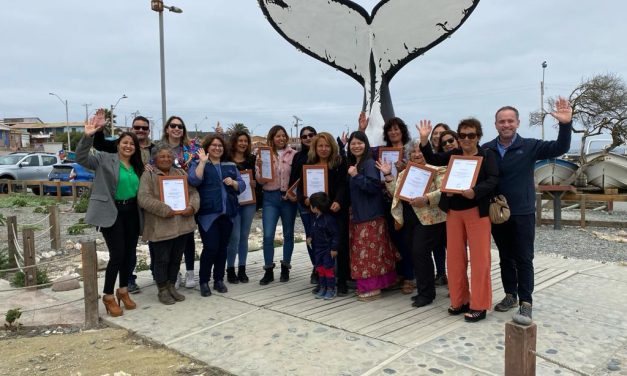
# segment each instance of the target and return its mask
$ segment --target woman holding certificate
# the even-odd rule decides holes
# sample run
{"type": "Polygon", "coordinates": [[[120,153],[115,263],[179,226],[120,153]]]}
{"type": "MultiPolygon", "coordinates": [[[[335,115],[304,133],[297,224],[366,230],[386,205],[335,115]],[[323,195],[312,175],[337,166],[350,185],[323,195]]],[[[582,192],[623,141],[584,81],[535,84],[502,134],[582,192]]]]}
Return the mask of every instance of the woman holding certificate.
{"type": "Polygon", "coordinates": [[[115,317],[123,314],[119,303],[124,302],[125,309],[130,310],[137,308],[128,293],[129,262],[135,252],[140,231],[142,217],[136,201],[140,178],[144,170],[139,142],[135,134],[131,132],[123,132],[119,137],[117,143],[117,153],[98,152],[90,153],[94,139],[93,135],[105,125],[104,109],[99,109],[94,116],[85,124],[84,133],[77,146],[76,154],[77,162],[84,167],[95,171],[94,182],[84,222],[98,227],[102,233],[109,251],[109,259],[105,275],[103,302],[108,314],[115,317]],[[119,287],[113,296],[115,283],[119,274],[119,287]]]}
{"type": "Polygon", "coordinates": [[[358,299],[362,301],[368,301],[380,298],[382,289],[395,284],[397,276],[395,271],[396,253],[391,243],[385,218],[383,200],[383,192],[381,188],[380,174],[372,157],[367,136],[364,132],[356,131],[351,134],[348,140],[349,147],[348,154],[348,178],[351,206],[351,215],[349,227],[349,240],[351,275],[357,282],[358,299]]]}
{"type": "Polygon", "coordinates": [[[465,313],[465,321],[474,322],[485,319],[487,310],[491,308],[492,302],[491,277],[490,273],[491,265],[490,249],[491,245],[491,223],[489,217],[489,201],[498,182],[499,171],[495,157],[491,151],[478,147],[482,134],[481,122],[473,118],[461,120],[457,130],[460,148],[444,153],[434,154],[428,141],[431,125],[429,121],[421,121],[418,130],[420,134],[420,148],[427,162],[434,165],[449,165],[440,190],[445,193],[441,195],[439,206],[447,215],[446,223],[448,280],[451,304],[448,310],[449,314],[454,315],[465,313]],[[467,274],[467,266],[470,258],[471,280],[469,285],[467,274]],[[468,245],[469,255],[465,252],[468,245]]]}
{"type": "Polygon", "coordinates": [[[200,198],[200,208],[197,213],[197,221],[203,245],[200,260],[199,280],[201,296],[206,297],[212,294],[208,284],[213,268],[214,290],[225,294],[228,290],[223,281],[227,254],[227,247],[233,227],[233,219],[238,213],[239,205],[237,196],[245,190],[245,185],[235,164],[226,160],[225,143],[221,136],[213,134],[206,137],[203,141],[202,148],[198,152],[198,161],[193,161],[189,170],[188,183],[197,188],[200,198]]]}
{"type": "MultiPolygon", "coordinates": [[[[347,281],[350,276],[347,232],[348,216],[346,190],[347,168],[345,160],[339,155],[339,147],[333,136],[325,131],[313,138],[309,152],[305,169],[317,166],[326,167],[327,174],[326,191],[330,201],[330,215],[334,218],[338,228],[339,240],[337,263],[337,291],[340,296],[347,294],[347,281]]],[[[309,198],[314,192],[309,192],[305,195],[304,178],[299,182],[298,197],[299,203],[305,207],[310,207],[309,198]]]]}
{"type": "Polygon", "coordinates": [[[158,288],[158,299],[162,304],[169,305],[185,300],[185,296],[177,292],[174,286],[176,281],[186,241],[194,231],[196,226],[193,215],[199,209],[199,197],[195,188],[187,186],[187,175],[184,170],[173,166],[174,155],[169,144],[159,143],[152,148],[152,158],[156,168],[143,173],[140,183],[138,198],[138,204],[144,209],[145,219],[143,234],[143,239],[150,242],[152,249],[153,276],[158,288]]]}
{"type": "Polygon", "coordinates": [[[262,218],[263,231],[264,275],[260,282],[262,286],[274,281],[274,240],[277,223],[280,217],[283,228],[283,258],[281,262],[281,269],[280,282],[287,282],[289,278],[289,270],[291,266],[291,258],[294,246],[294,228],[296,213],[296,197],[287,194],[293,158],[297,152],[288,145],[288,137],[285,128],[280,125],[275,125],[270,130],[267,136],[268,147],[259,147],[259,155],[257,159],[256,180],[263,185],[263,192],[264,196],[262,218]]]}

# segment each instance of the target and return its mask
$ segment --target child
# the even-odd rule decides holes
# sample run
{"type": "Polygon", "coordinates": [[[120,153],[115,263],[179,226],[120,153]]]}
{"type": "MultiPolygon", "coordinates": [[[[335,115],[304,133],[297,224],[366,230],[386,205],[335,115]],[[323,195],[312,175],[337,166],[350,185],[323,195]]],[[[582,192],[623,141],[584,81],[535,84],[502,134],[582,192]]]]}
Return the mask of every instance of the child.
{"type": "Polygon", "coordinates": [[[309,201],[311,211],[315,216],[312,224],[311,237],[307,239],[313,250],[316,270],[319,277],[319,291],[316,295],[316,299],[332,300],[336,295],[336,284],[334,272],[335,261],[339,240],[337,225],[334,218],[329,214],[330,208],[330,200],[327,194],[323,192],[318,192],[310,196],[309,201]]]}

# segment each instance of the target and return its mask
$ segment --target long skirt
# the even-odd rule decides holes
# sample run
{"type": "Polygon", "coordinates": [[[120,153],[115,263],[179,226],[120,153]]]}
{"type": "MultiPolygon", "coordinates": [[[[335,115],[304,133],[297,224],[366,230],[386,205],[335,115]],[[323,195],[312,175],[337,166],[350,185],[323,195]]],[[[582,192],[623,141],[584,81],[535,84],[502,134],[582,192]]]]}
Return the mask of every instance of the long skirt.
{"type": "Polygon", "coordinates": [[[390,240],[384,216],[369,221],[349,224],[350,261],[351,269],[351,277],[357,281],[357,285],[358,293],[364,293],[381,289],[391,286],[396,282],[396,262],[399,258],[397,253],[390,240]]]}

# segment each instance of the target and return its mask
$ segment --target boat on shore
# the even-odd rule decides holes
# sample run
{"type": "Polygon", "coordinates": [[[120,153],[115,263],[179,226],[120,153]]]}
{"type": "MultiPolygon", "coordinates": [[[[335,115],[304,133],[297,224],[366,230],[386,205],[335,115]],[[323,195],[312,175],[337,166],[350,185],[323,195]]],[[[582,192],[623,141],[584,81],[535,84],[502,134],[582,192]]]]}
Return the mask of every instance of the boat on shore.
{"type": "Polygon", "coordinates": [[[594,139],[587,142],[585,149],[587,163],[583,170],[586,175],[588,183],[603,189],[613,188],[622,190],[627,189],[627,146],[622,145],[607,152],[604,150],[612,143],[612,139],[594,139]]]}
{"type": "Polygon", "coordinates": [[[556,159],[547,159],[536,161],[534,173],[534,180],[536,185],[562,185],[562,183],[573,176],[579,167],[577,164],[563,159],[554,158],[556,159]]]}

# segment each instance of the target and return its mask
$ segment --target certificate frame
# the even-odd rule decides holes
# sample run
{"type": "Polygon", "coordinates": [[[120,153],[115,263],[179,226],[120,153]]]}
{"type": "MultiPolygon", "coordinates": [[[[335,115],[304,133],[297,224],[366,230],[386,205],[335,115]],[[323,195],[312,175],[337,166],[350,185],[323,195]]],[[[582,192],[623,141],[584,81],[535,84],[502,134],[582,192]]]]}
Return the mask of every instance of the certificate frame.
{"type": "MultiPolygon", "coordinates": [[[[391,147],[382,146],[378,147],[378,161],[383,164],[383,154],[386,153],[394,152],[398,153],[398,157],[395,161],[402,161],[403,153],[403,147],[391,147]]],[[[396,168],[395,162],[392,162],[392,168],[391,172],[394,177],[396,178],[398,174],[398,172],[396,168]]],[[[381,180],[385,179],[382,173],[381,174],[381,180]]]]}
{"type": "Polygon", "coordinates": [[[409,202],[415,198],[404,196],[400,194],[404,185],[409,174],[412,170],[412,168],[416,168],[430,172],[429,178],[424,190],[419,197],[423,197],[428,191],[436,175],[437,170],[422,164],[418,164],[414,162],[409,162],[404,170],[405,172],[402,178],[399,183],[397,190],[396,196],[401,200],[409,202]]]}
{"type": "Polygon", "coordinates": [[[324,192],[328,194],[328,167],[325,165],[304,165],[302,173],[303,187],[303,193],[304,197],[309,197],[310,195],[307,188],[308,187],[307,180],[307,172],[310,170],[322,170],[324,177],[324,192]]]}
{"type": "MultiPolygon", "coordinates": [[[[239,202],[240,205],[245,205],[252,204],[257,202],[255,188],[251,186],[253,185],[251,184],[250,184],[246,187],[251,190],[252,196],[252,200],[240,201],[239,202]]],[[[246,175],[249,177],[249,182],[255,181],[254,180],[254,175],[252,170],[246,169],[248,170],[241,170],[239,174],[243,176],[246,175]]]]}
{"type": "MultiPolygon", "coordinates": [[[[160,201],[167,205],[165,201],[164,186],[164,182],[170,180],[182,180],[183,182],[185,197],[185,207],[187,208],[189,205],[189,195],[188,184],[186,175],[170,176],[165,176],[161,175],[157,178],[159,178],[159,185],[160,201]]],[[[181,214],[185,210],[174,210],[174,214],[181,214]]]]}
{"type": "Polygon", "coordinates": [[[259,168],[259,176],[258,181],[264,183],[274,180],[275,160],[273,157],[273,151],[271,147],[267,146],[261,146],[259,147],[258,148],[258,156],[261,158],[262,153],[269,153],[270,156],[271,170],[270,178],[265,177],[263,176],[264,172],[262,165],[259,168]]]}
{"type": "Polygon", "coordinates": [[[483,158],[482,156],[472,156],[452,155],[449,161],[448,167],[446,172],[443,178],[440,190],[441,192],[450,193],[462,193],[464,190],[451,188],[446,188],[449,180],[450,175],[455,171],[455,165],[456,161],[465,160],[473,160],[477,161],[477,162],[470,186],[473,187],[476,185],[477,178],[482,164],[483,158]]]}
{"type": "Polygon", "coordinates": [[[301,180],[300,178],[298,179],[297,179],[291,187],[290,186],[286,192],[286,196],[290,196],[296,198],[297,196],[296,191],[301,180]]]}

